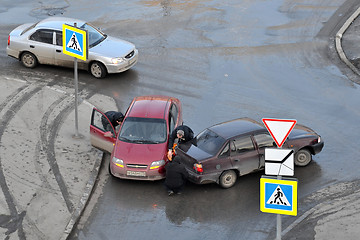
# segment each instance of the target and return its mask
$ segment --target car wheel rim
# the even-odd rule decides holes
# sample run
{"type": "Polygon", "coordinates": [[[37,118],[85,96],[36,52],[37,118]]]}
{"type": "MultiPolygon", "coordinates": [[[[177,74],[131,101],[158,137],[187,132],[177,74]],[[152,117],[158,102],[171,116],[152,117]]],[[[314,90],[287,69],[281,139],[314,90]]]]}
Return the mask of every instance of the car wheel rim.
{"type": "Polygon", "coordinates": [[[232,175],[227,175],[224,179],[224,184],[228,186],[229,185],[231,185],[234,181],[234,179],[232,175]]]}
{"type": "Polygon", "coordinates": [[[27,54],[25,56],[24,54],[23,61],[26,66],[32,66],[34,64],[34,60],[32,56],[27,54]]]}
{"type": "Polygon", "coordinates": [[[298,158],[298,162],[303,163],[307,161],[307,157],[306,154],[299,154],[298,158]]]}
{"type": "Polygon", "coordinates": [[[102,72],[101,69],[98,64],[93,64],[91,67],[91,73],[96,77],[100,77],[102,72]]]}

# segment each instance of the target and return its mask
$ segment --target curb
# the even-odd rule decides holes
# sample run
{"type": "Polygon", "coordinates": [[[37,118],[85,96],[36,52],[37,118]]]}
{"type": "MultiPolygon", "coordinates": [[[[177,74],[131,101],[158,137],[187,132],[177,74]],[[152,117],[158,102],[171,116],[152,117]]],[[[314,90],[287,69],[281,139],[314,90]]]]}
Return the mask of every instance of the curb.
{"type": "MultiPolygon", "coordinates": [[[[94,188],[99,172],[103,158],[103,152],[99,151],[96,157],[96,159],[97,159],[91,172],[92,173],[86,185],[85,189],[81,198],[68,223],[66,226],[63,234],[59,240],[66,240],[72,232],[74,227],[77,223],[83,212],[90,198],[92,192],[94,188]]],[[[82,100],[82,103],[89,106],[91,109],[95,107],[96,106],[92,104],[85,100],[82,100]]],[[[59,91],[63,91],[58,89],[51,87],[52,90],[59,91]]]]}
{"type": "Polygon", "coordinates": [[[66,227],[65,228],[64,233],[60,239],[61,240],[65,240],[68,238],[72,231],[82,214],[90,198],[92,192],[94,188],[99,172],[100,168],[103,158],[103,153],[99,152],[97,157],[95,158],[99,160],[97,160],[92,171],[92,174],[87,183],[82,197],[79,202],[78,206],[74,211],[66,227]]]}
{"type": "Polygon", "coordinates": [[[350,62],[346,56],[345,52],[343,51],[341,43],[343,35],[348,28],[353,22],[360,14],[360,6],[350,17],[340,29],[337,33],[336,35],[335,42],[336,49],[339,56],[344,63],[356,74],[360,76],[360,71],[350,62]]]}

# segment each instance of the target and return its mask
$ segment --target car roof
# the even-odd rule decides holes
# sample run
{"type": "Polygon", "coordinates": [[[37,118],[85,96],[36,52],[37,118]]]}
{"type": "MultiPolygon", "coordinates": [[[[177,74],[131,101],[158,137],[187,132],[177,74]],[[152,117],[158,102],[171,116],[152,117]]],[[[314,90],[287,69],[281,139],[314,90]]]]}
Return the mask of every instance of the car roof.
{"type": "Polygon", "coordinates": [[[72,18],[60,17],[49,17],[51,18],[47,18],[40,21],[36,24],[36,28],[47,28],[58,29],[62,29],[63,24],[67,24],[73,26],[74,26],[74,22],[75,24],[76,22],[78,27],[82,26],[86,22],[82,20],[72,18]]]}
{"type": "Polygon", "coordinates": [[[172,102],[176,100],[176,98],[171,97],[167,96],[155,95],[150,95],[148,96],[143,96],[134,98],[126,117],[135,117],[150,118],[154,118],[165,119],[171,103],[172,102]]]}
{"type": "Polygon", "coordinates": [[[250,118],[240,118],[217,124],[208,128],[210,130],[216,133],[226,139],[228,139],[239,135],[244,134],[266,130],[260,123],[250,118]]]}

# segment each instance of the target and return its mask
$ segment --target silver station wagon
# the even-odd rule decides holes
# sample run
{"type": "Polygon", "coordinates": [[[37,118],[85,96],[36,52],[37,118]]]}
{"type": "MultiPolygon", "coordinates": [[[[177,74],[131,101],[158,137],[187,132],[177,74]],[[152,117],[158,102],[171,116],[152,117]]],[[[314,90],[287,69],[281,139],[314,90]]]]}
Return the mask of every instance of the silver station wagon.
{"type": "Polygon", "coordinates": [[[92,25],[81,20],[61,17],[51,17],[38,22],[20,25],[11,32],[8,37],[7,49],[6,50],[8,55],[21,61],[24,66],[28,68],[33,68],[38,64],[46,64],[67,67],[74,67],[74,57],[67,55],[63,53],[63,49],[62,28],[64,23],[73,26],[75,22],[77,27],[88,31],[88,36],[89,52],[87,61],[78,60],[78,69],[88,70],[95,78],[103,78],[109,73],[119,73],[127,70],[136,64],[138,57],[138,51],[134,44],[117,38],[106,35],[92,25]]]}

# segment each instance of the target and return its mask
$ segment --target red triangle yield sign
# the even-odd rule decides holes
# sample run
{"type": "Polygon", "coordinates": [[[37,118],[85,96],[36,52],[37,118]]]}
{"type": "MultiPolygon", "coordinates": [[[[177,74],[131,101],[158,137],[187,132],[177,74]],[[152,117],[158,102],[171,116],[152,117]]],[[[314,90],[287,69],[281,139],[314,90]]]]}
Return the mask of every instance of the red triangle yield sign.
{"type": "Polygon", "coordinates": [[[296,120],[284,119],[279,119],[263,118],[262,120],[265,126],[273,138],[279,148],[281,148],[281,147],[290,133],[294,127],[297,121],[296,120]]]}

